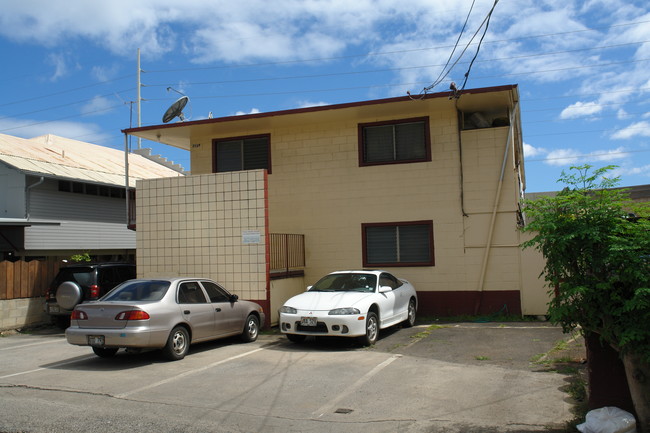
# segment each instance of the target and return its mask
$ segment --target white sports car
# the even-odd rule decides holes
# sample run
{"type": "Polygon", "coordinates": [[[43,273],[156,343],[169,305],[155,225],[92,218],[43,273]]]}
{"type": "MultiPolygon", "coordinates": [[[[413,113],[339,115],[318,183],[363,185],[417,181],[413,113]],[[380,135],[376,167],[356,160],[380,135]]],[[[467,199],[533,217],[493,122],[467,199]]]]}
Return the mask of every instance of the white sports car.
{"type": "Polygon", "coordinates": [[[302,342],[308,336],[332,336],[357,337],[362,345],[372,345],[377,341],[379,330],[402,322],[407,326],[414,326],[417,306],[417,296],[414,287],[406,280],[400,279],[385,271],[338,271],[327,275],[312,286],[308,287],[306,292],[290,298],[280,309],[280,329],[292,342],[302,342]]]}

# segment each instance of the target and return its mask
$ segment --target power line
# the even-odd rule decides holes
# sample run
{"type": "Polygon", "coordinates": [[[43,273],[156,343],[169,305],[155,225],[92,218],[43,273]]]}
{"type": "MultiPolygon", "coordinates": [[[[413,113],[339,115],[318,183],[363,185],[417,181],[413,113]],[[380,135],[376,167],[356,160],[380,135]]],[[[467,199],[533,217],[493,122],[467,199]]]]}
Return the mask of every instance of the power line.
{"type": "Polygon", "coordinates": [[[21,103],[28,102],[49,97],[53,96],[57,96],[63,94],[85,89],[120,80],[127,78],[133,77],[134,73],[130,75],[124,76],[109,80],[105,80],[90,84],[71,89],[64,90],[44,95],[12,101],[6,103],[0,104],[0,107],[21,103]]]}

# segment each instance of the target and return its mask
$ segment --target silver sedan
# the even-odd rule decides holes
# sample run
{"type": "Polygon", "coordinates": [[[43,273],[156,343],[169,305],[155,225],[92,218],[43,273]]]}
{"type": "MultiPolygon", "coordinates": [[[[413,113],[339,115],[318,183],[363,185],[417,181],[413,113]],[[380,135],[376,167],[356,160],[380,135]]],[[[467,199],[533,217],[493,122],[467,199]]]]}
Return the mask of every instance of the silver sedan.
{"type": "Polygon", "coordinates": [[[188,353],[189,344],[237,335],[247,342],[255,341],[265,317],[262,307],[254,302],[241,300],[213,281],[201,278],[173,278],[169,279],[140,279],[130,280],[116,287],[97,301],[77,305],[72,313],[70,326],[65,332],[67,341],[72,345],[90,346],[99,357],[112,357],[120,348],[135,349],[161,349],[164,356],[171,360],[180,360],[188,353]]]}

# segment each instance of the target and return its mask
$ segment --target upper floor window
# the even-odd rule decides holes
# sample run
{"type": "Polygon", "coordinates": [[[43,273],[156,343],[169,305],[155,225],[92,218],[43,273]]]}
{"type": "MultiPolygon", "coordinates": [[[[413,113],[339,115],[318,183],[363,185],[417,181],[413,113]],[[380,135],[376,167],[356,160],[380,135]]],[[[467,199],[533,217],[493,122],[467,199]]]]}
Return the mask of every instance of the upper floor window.
{"type": "Polygon", "coordinates": [[[270,135],[266,134],[265,135],[220,139],[213,140],[213,172],[224,172],[259,169],[267,169],[270,174],[271,170],[270,145],[270,135]]]}
{"type": "Polygon", "coordinates": [[[431,161],[431,150],[429,128],[429,118],[406,119],[395,121],[359,124],[359,162],[360,166],[415,162],[431,161]]]}

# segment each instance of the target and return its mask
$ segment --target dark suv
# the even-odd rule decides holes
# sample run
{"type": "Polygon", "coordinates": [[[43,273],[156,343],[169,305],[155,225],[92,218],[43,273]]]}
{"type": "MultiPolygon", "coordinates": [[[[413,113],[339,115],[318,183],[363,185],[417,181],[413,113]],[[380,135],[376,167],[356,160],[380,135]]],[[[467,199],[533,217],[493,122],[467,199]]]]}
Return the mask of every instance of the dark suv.
{"type": "Polygon", "coordinates": [[[136,278],[136,268],[134,264],[124,263],[98,263],[96,264],[81,264],[71,265],[60,269],[57,275],[50,285],[45,297],[46,301],[45,308],[46,312],[51,315],[55,323],[61,327],[68,327],[70,315],[76,305],[82,302],[96,300],[119,284],[127,280],[136,278]]]}

